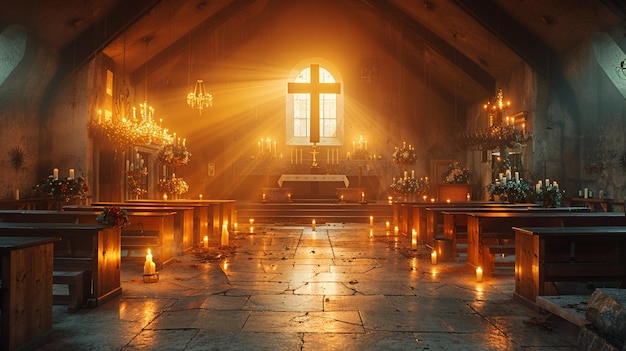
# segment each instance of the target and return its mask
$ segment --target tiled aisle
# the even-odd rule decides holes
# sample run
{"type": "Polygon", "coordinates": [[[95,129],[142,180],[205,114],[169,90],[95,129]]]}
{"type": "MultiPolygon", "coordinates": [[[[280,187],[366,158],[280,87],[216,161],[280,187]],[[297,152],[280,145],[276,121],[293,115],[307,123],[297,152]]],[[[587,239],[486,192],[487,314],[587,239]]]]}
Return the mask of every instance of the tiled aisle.
{"type": "Polygon", "coordinates": [[[429,251],[422,247],[413,252],[406,237],[386,233],[383,225],[376,224],[373,230],[366,224],[327,224],[312,232],[310,227],[267,226],[255,228],[256,234],[242,233],[231,236],[231,244],[237,249],[222,260],[205,260],[202,255],[194,254],[178,257],[177,261],[160,272],[160,281],[154,284],[142,283],[142,265],[124,262],[122,269],[123,297],[93,309],[84,309],[69,315],[64,306],[55,306],[52,339],[40,350],[315,350],[576,350],[577,328],[556,316],[540,315],[513,301],[514,279],[512,274],[503,275],[478,283],[463,262],[431,264],[429,251]]]}

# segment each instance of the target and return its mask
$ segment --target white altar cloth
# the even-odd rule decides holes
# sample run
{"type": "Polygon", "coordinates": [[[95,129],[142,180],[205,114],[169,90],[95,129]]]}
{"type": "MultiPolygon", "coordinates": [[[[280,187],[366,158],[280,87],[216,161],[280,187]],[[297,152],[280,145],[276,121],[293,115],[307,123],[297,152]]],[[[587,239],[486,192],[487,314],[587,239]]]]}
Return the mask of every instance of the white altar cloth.
{"type": "Polygon", "coordinates": [[[349,181],[346,175],[326,174],[284,174],[280,176],[277,182],[280,187],[282,187],[284,182],[343,182],[346,188],[349,186],[349,181]]]}

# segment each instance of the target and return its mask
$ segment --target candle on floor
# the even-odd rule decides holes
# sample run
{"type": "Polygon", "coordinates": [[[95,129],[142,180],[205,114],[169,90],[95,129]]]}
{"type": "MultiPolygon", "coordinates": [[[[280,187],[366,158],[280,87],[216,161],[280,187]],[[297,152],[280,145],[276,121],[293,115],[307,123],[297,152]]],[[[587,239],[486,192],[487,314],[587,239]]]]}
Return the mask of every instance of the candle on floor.
{"type": "Polygon", "coordinates": [[[370,226],[373,226],[374,222],[374,217],[372,216],[370,216],[369,219],[370,226]]]}
{"type": "Polygon", "coordinates": [[[208,248],[208,236],[204,236],[203,241],[203,246],[204,248],[208,248]]]}
{"type": "Polygon", "coordinates": [[[399,229],[398,226],[395,226],[394,229],[394,233],[397,234],[399,233],[399,229]]]}
{"type": "Polygon", "coordinates": [[[252,218],[249,219],[250,227],[250,233],[253,233],[254,231],[254,226],[253,228],[254,223],[254,219],[252,218]]]}
{"type": "Polygon", "coordinates": [[[229,239],[228,224],[229,223],[225,222],[222,227],[221,241],[221,245],[224,246],[228,246],[229,244],[229,239]]]}
{"type": "Polygon", "coordinates": [[[435,265],[436,263],[437,265],[437,253],[436,251],[432,251],[431,254],[431,264],[435,265]]]}
{"type": "Polygon", "coordinates": [[[369,237],[372,238],[374,236],[373,231],[374,230],[370,228],[369,233],[369,237]]]}
{"type": "Polygon", "coordinates": [[[478,282],[482,282],[483,278],[483,271],[481,267],[477,267],[476,270],[476,279],[478,282]]]}
{"type": "Polygon", "coordinates": [[[156,270],[155,269],[155,264],[153,261],[153,257],[149,248],[147,251],[146,260],[144,266],[144,275],[151,275],[155,274],[156,270]]]}
{"type": "Polygon", "coordinates": [[[417,250],[417,231],[414,229],[412,229],[412,241],[411,239],[412,245],[412,250],[417,250]]]}
{"type": "Polygon", "coordinates": [[[316,221],[314,218],[312,221],[312,231],[316,231],[316,221]]]}

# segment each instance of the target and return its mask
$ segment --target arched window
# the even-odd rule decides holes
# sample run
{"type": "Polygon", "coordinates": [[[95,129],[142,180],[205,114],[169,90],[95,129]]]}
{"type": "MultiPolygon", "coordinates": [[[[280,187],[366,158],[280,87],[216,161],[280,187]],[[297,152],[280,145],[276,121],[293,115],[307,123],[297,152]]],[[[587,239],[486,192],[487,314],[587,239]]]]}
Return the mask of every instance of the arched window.
{"type": "MultiPolygon", "coordinates": [[[[287,145],[310,145],[310,105],[311,99],[310,94],[302,93],[297,93],[293,94],[287,94],[286,105],[286,139],[287,145]]],[[[343,145],[343,94],[320,94],[320,140],[319,145],[343,145]]],[[[329,63],[318,59],[307,61],[300,63],[290,76],[289,82],[302,83],[311,83],[311,63],[319,63],[319,79],[320,83],[341,83],[340,76],[329,63]],[[331,71],[335,71],[334,75],[331,71]]]]}

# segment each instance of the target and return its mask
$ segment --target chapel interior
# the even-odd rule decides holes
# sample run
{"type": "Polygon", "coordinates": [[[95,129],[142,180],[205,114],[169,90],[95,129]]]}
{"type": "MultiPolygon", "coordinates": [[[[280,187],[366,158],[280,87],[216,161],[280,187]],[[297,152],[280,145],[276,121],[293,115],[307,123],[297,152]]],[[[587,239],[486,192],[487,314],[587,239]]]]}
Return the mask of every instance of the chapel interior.
{"type": "MultiPolygon", "coordinates": [[[[625,301],[626,196],[626,2],[622,0],[575,1],[557,0],[60,0],[8,0],[0,5],[0,184],[0,253],[21,248],[3,236],[61,237],[60,242],[37,243],[50,263],[41,267],[50,287],[68,284],[69,310],[53,310],[50,293],[42,297],[41,332],[28,324],[12,332],[4,310],[20,304],[8,301],[10,283],[0,296],[0,350],[14,349],[47,333],[42,350],[88,347],[92,349],[179,349],[179,339],[151,335],[166,330],[179,336],[197,329],[206,332],[188,337],[200,349],[218,339],[237,347],[275,342],[269,349],[330,349],[359,339],[361,349],[385,349],[361,334],[382,342],[392,336],[415,349],[455,349],[458,339],[447,339],[437,347],[420,340],[440,340],[442,329],[480,349],[544,349],[575,350],[576,340],[569,335],[571,324],[536,333],[521,317],[539,310],[540,296],[592,294],[596,278],[611,282],[602,286],[625,301]],[[341,327],[323,325],[338,341],[328,341],[301,325],[275,331],[272,322],[304,303],[298,297],[317,298],[314,283],[342,285],[337,292],[322,284],[324,306],[360,316],[341,327]],[[432,309],[450,304],[499,331],[466,330],[471,324],[456,313],[440,312],[449,324],[427,333],[413,325],[413,296],[433,298],[432,309]],[[369,265],[390,274],[344,278],[344,282],[316,282],[349,264],[369,265]],[[100,348],[91,348],[100,335],[74,336],[77,325],[99,320],[118,327],[115,334],[96,328],[106,341],[100,348]],[[406,313],[407,333],[386,330],[388,314],[367,315],[390,301],[398,304],[385,313],[406,313]],[[455,205],[482,219],[463,218],[466,237],[447,231],[458,224],[438,219],[455,205]],[[229,320],[220,324],[225,311],[199,299],[205,295],[223,300],[243,297],[258,304],[229,309],[229,320]],[[81,242],[64,234],[73,230],[107,233],[108,238],[88,241],[87,256],[74,257],[81,242]],[[210,328],[184,315],[165,320],[178,312],[199,309],[211,316],[210,328]],[[508,236],[483,238],[490,215],[510,218],[492,231],[508,236]],[[332,305],[344,291],[380,298],[332,305]],[[66,273],[57,263],[65,258],[86,264],[79,273],[66,273]],[[561,236],[569,239],[545,246],[523,240],[561,236]],[[140,221],[172,215],[154,230],[140,221]],[[112,222],[103,222],[96,211],[120,211],[112,222]],[[205,286],[192,302],[188,279],[205,286]],[[498,323],[482,314],[506,309],[498,323]],[[425,207],[438,206],[433,228],[425,207]],[[562,261],[537,264],[546,252],[562,261]],[[280,242],[278,251],[265,247],[272,239],[280,242]],[[277,292],[272,284],[298,285],[277,292]],[[423,280],[453,289],[431,289],[423,280]],[[188,304],[165,306],[165,298],[188,304]],[[218,257],[198,264],[216,249],[218,257]],[[470,222],[479,228],[473,242],[470,222]],[[311,269],[311,278],[293,268],[311,269]],[[318,246],[320,232],[329,248],[318,246]],[[20,338],[21,330],[31,330],[33,335],[20,338]],[[522,304],[509,307],[515,296],[522,304]]],[[[625,346],[619,331],[603,345],[625,346]]],[[[564,313],[562,305],[549,313],[564,313]]],[[[10,265],[0,258],[5,273],[10,265]]],[[[360,268],[349,267],[347,277],[360,268]]]]}
{"type": "Polygon", "coordinates": [[[471,171],[472,199],[488,199],[486,187],[497,175],[498,146],[491,149],[468,136],[491,128],[483,105],[496,101],[499,90],[508,106],[506,116],[518,116],[513,124],[529,133],[525,141],[506,148],[520,177],[534,183],[545,178],[557,180],[566,193],[576,197],[583,188],[612,199],[624,200],[623,140],[624,60],[624,3],[613,0],[595,2],[483,1],[146,1],[135,3],[111,0],[91,2],[56,2],[42,7],[28,1],[12,2],[2,13],[3,63],[0,97],[4,173],[0,177],[0,195],[6,199],[31,196],[33,186],[57,169],[64,178],[71,169],[85,178],[93,201],[120,201],[134,196],[126,185],[125,164],[143,161],[148,174],[141,179],[144,199],[162,197],[157,181],[173,176],[184,179],[190,188],[182,197],[229,198],[254,201],[262,197],[261,187],[274,187],[281,173],[311,173],[312,147],[306,121],[294,130],[294,96],[286,89],[310,63],[320,65],[339,85],[336,103],[333,127],[322,127],[322,138],[317,144],[318,173],[347,175],[354,185],[365,187],[368,199],[384,200],[391,195],[389,184],[405,170],[436,183],[441,176],[433,173],[437,160],[456,161],[471,171]],[[188,165],[163,169],[155,159],[163,141],[139,135],[123,137],[124,131],[108,133],[102,124],[139,119],[144,102],[153,109],[151,126],[184,143],[191,156],[188,165]],[[404,142],[413,146],[417,161],[409,167],[394,167],[390,156],[404,142]],[[212,101],[192,108],[186,98],[201,80],[212,101]],[[11,163],[15,151],[22,155],[18,164],[11,163]],[[355,153],[360,144],[368,153],[355,153]]]}

